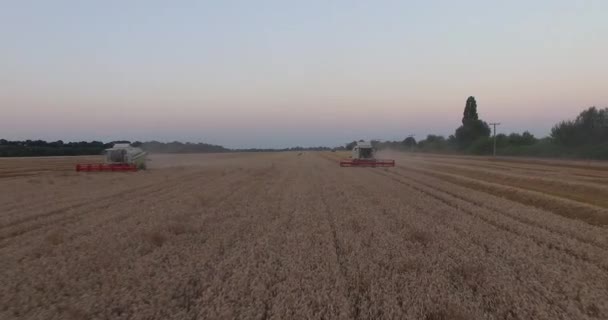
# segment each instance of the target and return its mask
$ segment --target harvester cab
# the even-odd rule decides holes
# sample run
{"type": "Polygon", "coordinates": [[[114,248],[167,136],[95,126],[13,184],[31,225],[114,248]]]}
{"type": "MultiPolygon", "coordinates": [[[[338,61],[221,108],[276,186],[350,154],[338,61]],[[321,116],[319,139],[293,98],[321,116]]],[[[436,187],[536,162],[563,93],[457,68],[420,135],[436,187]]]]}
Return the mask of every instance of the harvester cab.
{"type": "Polygon", "coordinates": [[[147,153],[141,149],[136,147],[131,146],[131,145],[126,143],[122,144],[116,144],[111,148],[104,150],[105,160],[106,164],[125,164],[136,165],[138,169],[144,169],[146,160],[147,153]]]}
{"type": "Polygon", "coordinates": [[[340,161],[340,166],[343,167],[394,167],[395,163],[394,160],[382,159],[375,159],[375,151],[371,143],[364,141],[360,141],[353,147],[352,151],[352,155],[350,159],[345,159],[340,161]]]}
{"type": "Polygon", "coordinates": [[[145,169],[147,153],[141,149],[126,143],[117,143],[111,148],[104,150],[105,163],[93,164],[76,164],[76,171],[98,172],[105,171],[136,171],[140,169],[145,169]]]}
{"type": "Polygon", "coordinates": [[[374,150],[371,144],[366,142],[360,142],[355,146],[353,147],[352,154],[352,158],[355,159],[374,159],[374,150]]]}

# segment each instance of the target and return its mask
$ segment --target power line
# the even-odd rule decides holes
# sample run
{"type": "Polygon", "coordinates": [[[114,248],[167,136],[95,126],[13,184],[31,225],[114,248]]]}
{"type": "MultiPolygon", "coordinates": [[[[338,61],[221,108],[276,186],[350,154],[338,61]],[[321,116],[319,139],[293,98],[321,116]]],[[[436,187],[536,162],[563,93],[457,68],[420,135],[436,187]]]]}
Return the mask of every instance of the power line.
{"type": "Polygon", "coordinates": [[[489,123],[489,125],[492,125],[494,129],[493,140],[493,155],[495,158],[496,154],[496,126],[500,125],[502,123],[499,123],[495,122],[497,123],[489,123]]]}

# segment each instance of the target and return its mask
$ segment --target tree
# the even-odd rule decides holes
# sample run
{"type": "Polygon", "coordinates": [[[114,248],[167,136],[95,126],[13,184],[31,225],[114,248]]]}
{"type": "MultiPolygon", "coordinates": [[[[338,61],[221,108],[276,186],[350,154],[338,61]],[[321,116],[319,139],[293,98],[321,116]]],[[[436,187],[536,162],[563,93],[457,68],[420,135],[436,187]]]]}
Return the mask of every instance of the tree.
{"type": "Polygon", "coordinates": [[[447,140],[449,146],[454,147],[456,147],[458,145],[457,140],[455,136],[456,135],[450,135],[447,140]]]}
{"type": "Polygon", "coordinates": [[[418,142],[418,148],[423,151],[440,151],[448,149],[448,144],[446,139],[442,136],[429,134],[425,140],[422,140],[418,142]]]}
{"type": "Polygon", "coordinates": [[[374,149],[378,150],[383,148],[385,144],[378,140],[370,140],[370,143],[374,149]]]}
{"type": "Polygon", "coordinates": [[[537,140],[530,132],[526,131],[522,134],[515,133],[511,133],[507,138],[507,142],[509,145],[516,146],[523,146],[535,144],[537,140]]]}
{"type": "MultiPolygon", "coordinates": [[[[60,140],[53,142],[47,142],[42,140],[8,141],[4,139],[0,139],[0,157],[27,156],[64,156],[87,155],[98,155],[102,153],[104,149],[112,147],[115,143],[104,143],[100,141],[94,141],[88,142],[84,141],[76,142],[64,142],[60,140]]],[[[140,143],[143,149],[150,152],[174,152],[178,153],[193,152],[225,152],[229,150],[221,146],[202,143],[187,143],[185,144],[177,142],[171,143],[162,143],[154,141],[150,142],[140,143]]]]}
{"type": "Polygon", "coordinates": [[[479,118],[477,110],[477,104],[475,98],[471,95],[467,100],[463,116],[462,123],[465,124],[465,123],[470,121],[479,120],[479,118]]]}
{"type": "Polygon", "coordinates": [[[590,107],[579,114],[575,120],[562,121],[552,128],[551,137],[556,143],[565,146],[570,146],[591,145],[605,143],[608,139],[608,108],[600,109],[594,107],[590,107]]]}
{"type": "Polygon", "coordinates": [[[409,136],[402,141],[402,145],[407,148],[412,148],[416,146],[417,145],[417,141],[411,136],[409,136]]]}
{"type": "Polygon", "coordinates": [[[465,149],[471,145],[475,141],[480,138],[490,136],[491,131],[487,123],[479,119],[477,108],[477,104],[475,98],[471,95],[467,100],[462,119],[462,125],[456,130],[455,134],[456,142],[461,149],[465,149]]]}
{"type": "Polygon", "coordinates": [[[354,142],[351,142],[347,144],[346,144],[345,148],[350,151],[351,150],[357,145],[357,141],[352,141],[354,142]]]}
{"type": "Polygon", "coordinates": [[[117,141],[113,141],[110,143],[115,144],[128,144],[132,143],[128,140],[115,140],[117,141]]]}

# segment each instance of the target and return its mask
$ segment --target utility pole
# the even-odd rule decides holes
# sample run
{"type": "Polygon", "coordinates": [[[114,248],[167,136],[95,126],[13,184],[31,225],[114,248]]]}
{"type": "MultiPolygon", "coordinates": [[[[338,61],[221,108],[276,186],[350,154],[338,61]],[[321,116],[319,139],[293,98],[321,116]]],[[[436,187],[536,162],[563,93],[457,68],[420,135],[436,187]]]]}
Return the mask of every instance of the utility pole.
{"type": "Polygon", "coordinates": [[[493,155],[495,158],[496,154],[496,126],[500,125],[502,123],[489,123],[489,125],[492,125],[494,129],[493,138],[493,155]]]}

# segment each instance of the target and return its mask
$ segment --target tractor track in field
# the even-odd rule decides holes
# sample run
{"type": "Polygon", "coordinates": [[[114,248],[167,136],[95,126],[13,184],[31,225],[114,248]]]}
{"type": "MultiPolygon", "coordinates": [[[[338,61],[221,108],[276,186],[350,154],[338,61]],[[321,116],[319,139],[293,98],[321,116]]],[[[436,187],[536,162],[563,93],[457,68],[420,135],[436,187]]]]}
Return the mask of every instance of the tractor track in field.
{"type": "MultiPolygon", "coordinates": [[[[203,225],[219,225],[239,223],[240,227],[223,236],[224,242],[228,245],[222,245],[217,254],[211,256],[203,263],[197,267],[191,277],[197,279],[197,291],[201,293],[194,300],[198,301],[198,306],[205,305],[204,310],[209,311],[212,317],[217,317],[216,310],[210,311],[214,308],[206,305],[210,304],[208,300],[218,295],[224,285],[235,277],[240,276],[222,264],[227,260],[244,259],[238,240],[248,241],[250,246],[257,242],[264,242],[262,238],[267,240],[271,235],[271,230],[264,231],[265,225],[257,225],[251,221],[252,217],[246,215],[248,203],[257,201],[261,198],[276,197],[282,193],[284,184],[288,181],[288,177],[282,174],[272,176],[271,181],[275,181],[268,189],[259,187],[256,180],[252,179],[235,190],[224,196],[217,203],[216,208],[221,208],[225,204],[239,206],[237,211],[242,212],[240,216],[233,216],[221,215],[216,218],[209,217],[203,218],[203,225]],[[200,279],[196,276],[204,271],[209,275],[206,279],[200,279]],[[218,284],[217,276],[222,280],[218,284]],[[248,195],[243,198],[243,194],[248,195]]],[[[262,318],[267,318],[271,308],[274,297],[272,291],[267,297],[260,297],[263,307],[262,318]]],[[[274,224],[281,215],[271,213],[281,210],[281,206],[272,206],[272,203],[268,203],[272,207],[265,213],[273,216],[267,224],[274,224]]],[[[277,280],[273,278],[265,284],[270,288],[276,286],[277,280]]]]}
{"type": "MultiPolygon", "coordinates": [[[[170,179],[160,179],[160,177],[156,177],[158,181],[141,185],[128,186],[126,189],[122,188],[117,192],[112,192],[109,194],[102,194],[96,197],[82,201],[82,197],[72,197],[69,201],[80,202],[72,206],[79,207],[87,204],[93,201],[104,200],[114,197],[121,197],[127,195],[141,194],[147,192],[154,192],[162,189],[163,184],[170,182],[174,185],[178,184],[178,183],[196,180],[199,176],[182,175],[178,177],[173,177],[170,179]]],[[[5,211],[6,215],[11,215],[11,210],[13,210],[17,213],[23,211],[31,211],[46,207],[57,199],[50,198],[47,203],[32,203],[33,206],[24,206],[20,203],[14,205],[12,209],[5,211]]],[[[81,173],[81,176],[89,178],[93,175],[102,176],[115,173],[81,173]]],[[[24,217],[23,219],[36,219],[37,217],[45,215],[47,213],[42,213],[24,217]]],[[[117,175],[123,175],[119,178],[130,178],[123,173],[120,173],[117,175]]],[[[62,209],[69,210],[71,206],[66,206],[62,209]]],[[[56,210],[62,210],[61,208],[56,210]]],[[[0,226],[1,229],[4,226],[0,226]]],[[[74,190],[75,192],[79,190],[74,190]]]]}
{"type": "MultiPolygon", "coordinates": [[[[591,204],[556,196],[546,193],[489,182],[474,179],[467,177],[457,175],[425,170],[418,170],[418,172],[430,177],[434,177],[457,185],[509,200],[545,210],[564,217],[583,221],[590,224],[600,226],[607,225],[608,221],[608,209],[591,204]]],[[[417,169],[410,169],[414,171],[417,169]]]]}
{"type": "MultiPolygon", "coordinates": [[[[389,193],[383,193],[384,191],[377,190],[372,182],[364,183],[359,179],[351,179],[354,177],[343,174],[340,180],[347,179],[350,181],[349,185],[357,198],[365,199],[371,203],[376,203],[378,194],[382,194],[386,196],[389,193]]],[[[386,207],[382,204],[377,211],[382,212],[380,221],[383,221],[383,225],[388,226],[395,225],[398,220],[405,224],[400,224],[401,228],[405,227],[409,230],[414,227],[408,222],[400,219],[395,216],[394,207],[386,207]]],[[[431,214],[432,212],[420,206],[401,199],[398,195],[394,195],[404,206],[413,208],[418,212],[431,214]]],[[[452,248],[454,250],[459,251],[461,255],[471,250],[457,242],[454,242],[452,248]]],[[[443,257],[452,264],[457,265],[462,262],[457,258],[460,255],[455,254],[443,257]]],[[[390,228],[385,228],[386,232],[398,238],[404,230],[400,229],[393,230],[390,228]]],[[[426,247],[426,244],[420,242],[420,240],[413,238],[407,238],[404,240],[414,245],[421,245],[426,247]]],[[[455,235],[459,236],[463,239],[471,238],[465,233],[455,231],[455,235]]],[[[381,175],[375,175],[377,169],[372,169],[368,173],[379,177],[385,177],[381,175]]],[[[534,290],[541,296],[543,296],[542,290],[534,290]]],[[[481,297],[481,293],[474,293],[472,295],[481,297]]],[[[342,198],[341,201],[347,202],[349,198],[342,198]]],[[[441,219],[438,224],[445,225],[441,219]]],[[[388,188],[389,192],[392,192],[392,188],[388,188]]],[[[445,227],[449,229],[449,226],[445,227]]],[[[483,252],[481,248],[479,250],[483,252]]]]}
{"type": "MultiPolygon", "coordinates": [[[[336,256],[336,260],[340,271],[341,281],[348,284],[346,293],[349,303],[349,319],[364,319],[362,307],[362,299],[366,296],[362,293],[363,289],[357,278],[357,274],[356,270],[349,271],[348,261],[346,257],[347,254],[340,243],[338,232],[338,227],[335,222],[337,218],[331,209],[330,202],[327,198],[327,194],[334,194],[333,202],[337,202],[341,204],[341,212],[355,212],[356,208],[350,202],[351,198],[344,196],[345,192],[352,192],[355,197],[369,198],[369,194],[363,191],[366,185],[360,185],[356,188],[354,182],[348,185],[347,191],[337,192],[331,189],[323,189],[320,195],[325,213],[327,217],[332,236],[332,245],[336,256]]],[[[331,180],[324,176],[323,186],[333,186],[332,183],[336,180],[331,180]]],[[[317,170],[321,171],[321,167],[317,170]]]]}
{"type": "MultiPolygon", "coordinates": [[[[105,207],[94,204],[112,199],[119,200],[127,193],[131,196],[135,193],[129,193],[132,190],[123,190],[125,191],[118,192],[84,201],[54,209],[35,215],[27,216],[20,219],[16,219],[0,226],[0,230],[16,226],[21,224],[62,213],[72,210],[82,208],[90,205],[93,208],[100,208],[105,207]]],[[[163,190],[156,184],[150,184],[148,185],[138,187],[139,193],[144,193],[148,192],[152,195],[163,190]]],[[[18,210],[30,210],[30,208],[26,208],[18,210]]]]}
{"type": "MultiPolygon", "coordinates": [[[[488,254],[487,245],[475,241],[468,233],[454,225],[451,225],[440,219],[438,223],[447,229],[451,229],[457,235],[463,239],[467,239],[478,248],[478,250],[484,254],[489,258],[496,259],[501,259],[507,265],[511,264],[501,256],[497,255],[488,254]]],[[[361,190],[369,190],[370,186],[357,181],[351,181],[350,187],[358,183],[358,187],[353,188],[357,191],[357,196],[367,198],[371,201],[374,199],[370,192],[364,192],[361,190]]],[[[547,301],[551,303],[551,299],[546,295],[545,291],[549,289],[545,287],[537,288],[533,287],[528,288],[547,301]]],[[[429,210],[429,209],[412,202],[406,202],[405,205],[412,206],[419,212],[423,212],[432,216],[433,212],[429,210]]],[[[391,178],[391,180],[401,185],[406,184],[404,181],[395,179],[388,174],[384,174],[372,168],[371,173],[378,176],[391,178]]],[[[433,194],[424,191],[410,184],[407,184],[408,187],[435,200],[440,200],[438,197],[433,194]]],[[[456,241],[452,243],[453,249],[458,248],[461,255],[471,251],[456,241]]],[[[441,200],[447,207],[468,214],[468,212],[464,211],[459,207],[456,207],[448,203],[441,200]]],[[[390,219],[395,222],[399,220],[393,215],[384,215],[385,219],[390,219]]],[[[455,255],[451,257],[447,257],[455,264],[458,264],[458,260],[455,255]]],[[[562,306],[557,305],[557,307],[565,311],[562,306]]],[[[383,208],[382,211],[390,210],[390,208],[383,208]]],[[[474,293],[474,295],[481,295],[478,293],[474,293]]],[[[326,159],[332,162],[333,159],[326,159]]],[[[386,232],[392,232],[390,229],[386,232]]]]}
{"type": "MultiPolygon", "coordinates": [[[[336,218],[331,210],[325,195],[325,192],[320,192],[320,197],[329,226],[331,234],[332,246],[334,251],[336,262],[339,268],[340,282],[345,283],[352,283],[351,281],[347,281],[348,277],[348,272],[343,250],[338,239],[337,228],[335,221],[336,218]]],[[[349,309],[351,319],[361,319],[360,315],[361,311],[358,306],[360,305],[360,296],[356,294],[351,286],[347,286],[348,290],[346,293],[350,304],[349,309]]]]}
{"type": "Polygon", "coordinates": [[[431,161],[437,161],[457,163],[469,163],[473,165],[494,166],[499,166],[508,169],[526,169],[531,168],[536,171],[560,171],[564,169],[569,169],[586,171],[590,170],[605,174],[608,169],[608,165],[602,161],[570,160],[561,159],[541,158],[511,157],[499,157],[497,158],[489,156],[462,156],[425,154],[423,153],[419,154],[416,153],[412,154],[405,154],[407,158],[416,159],[421,159],[431,161]]]}
{"type": "MultiPolygon", "coordinates": [[[[494,221],[463,206],[456,204],[442,196],[443,194],[474,206],[512,219],[527,226],[537,227],[554,234],[560,237],[560,233],[545,227],[530,223],[503,210],[499,210],[476,201],[465,198],[455,193],[444,190],[430,183],[415,178],[410,175],[405,175],[391,170],[383,171],[378,171],[376,167],[375,169],[370,170],[371,173],[388,178],[400,184],[405,185],[411,189],[426,195],[442,203],[447,206],[484,222],[498,229],[516,236],[527,239],[539,246],[560,252],[569,256],[576,261],[588,264],[605,271],[608,271],[608,265],[603,261],[590,258],[587,253],[581,254],[573,249],[562,247],[558,244],[555,244],[542,240],[540,236],[529,235],[512,228],[508,223],[504,222],[494,221]],[[433,191],[428,191],[420,187],[420,185],[425,186],[433,191]],[[417,185],[406,181],[411,181],[419,185],[417,185]]],[[[601,250],[605,253],[606,248],[596,243],[584,240],[570,235],[573,239],[601,250]]],[[[542,290],[534,290],[548,301],[550,300],[542,290]]],[[[325,157],[326,160],[336,163],[334,159],[325,157]]],[[[418,210],[427,211],[425,208],[419,207],[418,210]]],[[[406,171],[409,169],[397,168],[401,171],[406,171]]],[[[462,230],[459,234],[463,235],[462,230]]]]}
{"type": "MultiPolygon", "coordinates": [[[[453,192],[448,191],[428,182],[428,178],[422,178],[418,179],[413,177],[411,173],[417,173],[423,175],[423,177],[430,177],[433,179],[442,179],[442,176],[437,176],[427,170],[421,170],[413,168],[404,168],[397,166],[395,169],[406,174],[399,173],[392,170],[386,171],[390,174],[410,181],[414,181],[419,184],[440,192],[442,194],[446,194],[457,199],[485,209],[491,212],[495,212],[512,219],[522,224],[541,229],[556,235],[562,235],[565,231],[572,238],[584,244],[604,250],[608,250],[608,245],[595,241],[579,237],[564,229],[559,230],[555,230],[539,222],[521,217],[504,210],[488,205],[481,201],[472,200],[453,192]]],[[[475,192],[483,194],[494,195],[493,193],[487,193],[477,188],[472,188],[467,185],[459,184],[455,182],[449,181],[447,182],[452,183],[459,187],[469,189],[475,192]]],[[[323,156],[325,159],[331,162],[335,162],[335,158],[323,156]]],[[[504,201],[514,201],[511,199],[497,196],[504,201]]],[[[377,168],[370,171],[376,173],[380,172],[377,168]]],[[[531,206],[524,202],[520,205],[531,206]]],[[[429,195],[436,197],[432,193],[429,195]]],[[[386,173],[382,175],[388,176],[386,173]]]]}
{"type": "MultiPolygon", "coordinates": [[[[420,187],[402,180],[393,176],[376,172],[378,174],[383,175],[399,183],[407,186],[459,211],[481,220],[488,224],[493,226],[498,229],[512,234],[519,237],[527,238],[540,246],[566,254],[576,260],[593,265],[598,268],[608,271],[608,265],[604,262],[599,262],[595,259],[590,258],[587,254],[581,254],[572,249],[562,247],[558,244],[553,244],[541,239],[541,236],[533,236],[517,230],[506,222],[495,221],[464,207],[454,203],[439,194],[443,194],[464,202],[498,214],[528,226],[536,226],[528,224],[524,221],[520,221],[508,213],[494,209],[441,189],[437,187],[414,178],[407,176],[396,174],[399,177],[408,179],[433,190],[438,193],[431,192],[420,187]]],[[[575,239],[580,242],[597,248],[605,251],[606,249],[596,244],[583,242],[581,239],[575,239]]]]}
{"type": "MultiPolygon", "coordinates": [[[[494,162],[490,160],[468,160],[432,159],[412,157],[406,157],[407,161],[427,163],[430,164],[438,164],[452,166],[477,167],[486,170],[492,171],[507,172],[511,174],[519,174],[532,173],[537,176],[544,177],[548,174],[557,173],[561,173],[562,168],[571,169],[568,167],[553,166],[552,168],[543,167],[542,165],[534,164],[517,164],[514,162],[502,162],[498,161],[494,162]]],[[[588,169],[593,169],[593,167],[589,168],[570,168],[577,172],[580,170],[584,171],[588,169]]],[[[597,178],[602,176],[593,176],[597,178]]],[[[604,171],[602,175],[606,174],[604,171]]]]}
{"type": "MultiPolygon", "coordinates": [[[[129,203],[141,203],[141,199],[153,199],[145,201],[147,205],[160,203],[178,196],[185,183],[196,183],[198,179],[206,175],[206,173],[202,172],[190,175],[185,179],[180,180],[176,179],[170,184],[161,186],[155,183],[141,187],[136,187],[134,192],[123,191],[110,195],[95,199],[79,204],[53,210],[44,214],[31,217],[22,220],[15,223],[0,227],[0,231],[10,228],[14,228],[26,223],[57,215],[63,215],[52,220],[47,220],[31,225],[26,225],[26,228],[15,230],[4,235],[0,235],[0,249],[7,246],[7,240],[39,230],[60,224],[65,225],[82,219],[93,214],[101,209],[108,209],[114,206],[123,206],[129,203]]],[[[203,184],[212,184],[214,180],[205,179],[203,184]]],[[[247,177],[242,177],[242,181],[247,180],[247,177]]]]}
{"type": "MultiPolygon", "coordinates": [[[[475,245],[481,254],[489,259],[502,261],[503,265],[510,265],[514,267],[513,262],[506,259],[503,256],[489,253],[487,244],[479,242],[475,238],[470,236],[466,231],[454,225],[447,223],[443,220],[439,218],[438,223],[448,229],[453,230],[454,233],[463,239],[467,239],[469,243],[475,245]]],[[[370,170],[371,173],[378,176],[390,178],[391,180],[400,184],[406,184],[413,190],[421,193],[433,199],[438,200],[449,208],[465,213],[474,218],[479,217],[458,206],[454,206],[448,202],[444,202],[441,198],[432,193],[427,192],[420,189],[399,179],[395,179],[389,174],[384,174],[376,170],[370,170]]],[[[538,296],[543,298],[546,303],[550,304],[554,304],[553,300],[547,294],[551,289],[545,285],[536,284],[541,286],[536,288],[536,285],[530,285],[530,283],[520,282],[523,285],[528,285],[528,289],[537,294],[538,296]]],[[[423,212],[433,216],[434,212],[425,207],[406,202],[405,205],[413,205],[418,212],[423,212]]],[[[461,254],[466,254],[471,249],[461,245],[456,241],[451,243],[453,249],[458,248],[461,254]]],[[[517,232],[516,235],[525,239],[532,241],[538,245],[541,245],[536,241],[517,232]]],[[[361,192],[360,196],[374,199],[367,192],[361,192]]],[[[566,312],[565,306],[555,305],[558,309],[559,307],[562,312],[566,312]]],[[[598,266],[590,261],[585,261],[594,266],[605,270],[602,266],[598,266]]],[[[449,258],[455,263],[459,263],[455,256],[449,258]]],[[[362,184],[359,190],[364,190],[368,185],[362,184]]],[[[391,215],[386,215],[386,217],[390,217],[393,221],[397,221],[395,217],[391,215]]],[[[352,183],[360,182],[362,180],[357,180],[352,183]]],[[[474,293],[474,295],[479,295],[479,293],[474,293]]],[[[568,251],[563,253],[569,254],[568,251]]],[[[391,232],[389,228],[388,232],[391,232]]],[[[510,231],[502,229],[505,231],[510,231]]]]}
{"type": "MultiPolygon", "coordinates": [[[[456,174],[473,178],[485,181],[500,181],[508,185],[525,188],[529,188],[536,191],[540,190],[545,191],[555,188],[558,190],[550,190],[559,195],[565,195],[557,192],[561,189],[573,189],[575,195],[581,193],[604,192],[608,192],[608,187],[606,184],[591,182],[584,179],[579,179],[571,181],[563,181],[563,175],[571,176],[571,173],[564,173],[562,176],[550,174],[550,175],[534,172],[524,171],[520,172],[503,169],[491,169],[463,164],[457,164],[446,162],[429,162],[407,159],[407,164],[432,170],[456,174]]],[[[586,201],[591,199],[585,198],[586,201]]]]}
{"type": "MultiPolygon", "coordinates": [[[[604,250],[608,250],[608,244],[606,244],[582,238],[571,232],[565,229],[555,230],[539,222],[528,219],[498,208],[495,206],[488,205],[481,201],[467,198],[456,193],[441,189],[441,192],[448,194],[453,197],[499,213],[525,225],[541,229],[559,236],[566,232],[570,237],[582,243],[604,250]]],[[[423,176],[441,180],[441,176],[437,176],[432,173],[425,171],[412,168],[397,168],[398,171],[406,173],[405,174],[395,172],[394,175],[417,182],[430,188],[440,189],[434,185],[424,181],[424,177],[418,179],[412,176],[411,173],[419,174],[423,176]]],[[[496,197],[504,201],[514,201],[509,198],[505,198],[495,194],[482,191],[476,188],[472,188],[467,185],[458,184],[457,182],[447,181],[459,187],[469,189],[475,192],[488,194],[496,197]]],[[[542,210],[551,211],[541,206],[539,207],[524,202],[520,202],[521,205],[533,207],[542,210]]]]}
{"type": "MultiPolygon", "coordinates": [[[[34,226],[30,225],[31,229],[20,230],[16,230],[6,235],[0,236],[0,240],[2,240],[27,233],[50,224],[54,224],[67,222],[71,220],[83,218],[87,215],[94,214],[96,209],[106,209],[118,204],[126,202],[136,202],[141,198],[158,195],[164,195],[168,194],[167,186],[159,187],[158,184],[151,184],[141,187],[137,187],[136,192],[123,191],[93,199],[88,201],[71,205],[56,209],[37,215],[28,217],[0,226],[0,230],[11,228],[34,221],[58,215],[63,215],[53,220],[42,221],[34,226]],[[86,210],[89,213],[82,213],[86,210]],[[71,210],[78,210],[74,212],[71,210]]],[[[173,190],[180,184],[174,183],[173,190]]],[[[152,198],[158,200],[161,198],[152,198]]]]}
{"type": "Polygon", "coordinates": [[[608,189],[604,186],[595,185],[578,182],[574,183],[568,183],[560,182],[554,179],[549,179],[542,177],[524,177],[496,172],[488,172],[467,167],[461,166],[426,164],[417,163],[412,166],[408,163],[409,169],[427,173],[432,172],[434,176],[453,177],[458,177],[462,179],[477,181],[490,184],[499,181],[502,186],[506,188],[511,188],[526,191],[539,197],[548,195],[556,198],[560,198],[571,202],[579,207],[586,208],[589,204],[597,208],[596,210],[606,210],[608,204],[608,200],[604,199],[608,196],[608,189]]]}
{"type": "MultiPolygon", "coordinates": [[[[180,194],[180,190],[185,186],[181,183],[177,183],[170,189],[164,189],[163,192],[158,192],[159,197],[155,194],[151,195],[154,196],[154,201],[146,200],[146,205],[155,205],[173,199],[180,194]]],[[[247,181],[246,177],[238,177],[237,181],[230,184],[236,184],[236,188],[231,188],[232,193],[229,193],[211,201],[206,199],[205,203],[206,206],[212,206],[222,204],[233,195],[247,187],[243,182],[247,181]]],[[[108,217],[96,224],[97,227],[101,227],[106,223],[110,221],[116,222],[117,218],[119,220],[125,219],[130,217],[129,213],[120,213],[114,216],[108,217]]],[[[196,184],[192,186],[185,185],[187,187],[191,187],[202,186],[206,187],[215,183],[220,177],[214,177],[214,179],[205,179],[205,182],[196,184]]],[[[147,198],[150,196],[140,196],[129,200],[130,203],[142,203],[141,198],[147,198]]],[[[190,182],[194,182],[197,180],[193,180],[190,182]]],[[[200,176],[205,175],[201,173],[200,176]]],[[[199,177],[199,174],[195,175],[199,177]]],[[[104,208],[109,208],[109,206],[104,208]]]]}
{"type": "MultiPolygon", "coordinates": [[[[442,219],[438,219],[436,222],[445,228],[452,231],[461,238],[476,246],[481,254],[489,259],[502,261],[502,265],[509,265],[513,266],[512,262],[506,259],[501,255],[491,254],[486,243],[479,242],[466,231],[458,226],[446,222],[442,219]]],[[[408,187],[415,191],[425,195],[433,199],[441,201],[448,208],[462,212],[470,215],[471,217],[476,218],[476,215],[471,215],[467,211],[458,206],[454,206],[447,202],[445,202],[434,195],[408,184],[408,187]]],[[[552,299],[545,293],[550,289],[542,285],[539,289],[535,286],[530,286],[527,288],[534,292],[548,303],[552,303],[552,299]]],[[[423,206],[418,205],[414,202],[405,202],[405,205],[413,206],[418,212],[424,213],[433,216],[434,212],[423,206]]],[[[453,249],[458,249],[461,256],[471,251],[457,240],[451,243],[453,249]]],[[[376,171],[372,171],[373,174],[384,177],[389,177],[393,181],[403,185],[405,182],[400,180],[396,180],[389,176],[376,171]]],[[[359,196],[367,196],[368,198],[373,199],[368,193],[362,192],[359,196]]],[[[398,219],[392,215],[385,216],[396,222],[398,219]]],[[[459,263],[455,256],[449,257],[454,263],[459,263]]],[[[556,305],[559,308],[564,312],[565,312],[564,306],[556,305]]],[[[524,236],[523,238],[530,240],[529,238],[524,236]]],[[[365,184],[359,187],[364,188],[365,184]]],[[[538,244],[539,243],[533,240],[533,242],[538,244]]],[[[474,293],[475,295],[479,295],[479,293],[474,293]]],[[[526,283],[519,282],[523,285],[526,283]]],[[[429,219],[432,221],[435,219],[429,219]]]]}
{"type": "MultiPolygon", "coordinates": [[[[232,224],[233,215],[227,215],[223,214],[223,210],[232,210],[232,203],[243,201],[251,202],[266,193],[265,188],[259,188],[256,179],[250,178],[259,175],[260,170],[256,169],[250,172],[244,170],[232,176],[232,182],[228,179],[222,182],[221,186],[224,191],[218,190],[214,190],[213,195],[209,200],[205,202],[206,210],[205,215],[200,217],[202,226],[205,228],[200,231],[211,234],[204,237],[208,239],[210,235],[222,231],[216,230],[219,225],[226,224],[232,224]],[[250,196],[247,198],[242,198],[243,193],[250,196]],[[225,207],[226,203],[230,206],[225,207]]],[[[187,306],[191,309],[195,301],[203,295],[204,285],[196,274],[205,268],[193,268],[197,272],[192,276],[187,285],[177,293],[181,294],[185,293],[191,296],[182,298],[182,305],[187,306]]],[[[221,254],[213,259],[219,262],[232,252],[237,250],[240,242],[236,239],[242,239],[247,228],[247,224],[243,224],[241,229],[232,230],[229,236],[225,233],[221,235],[227,240],[221,247],[221,254]]],[[[190,183],[192,185],[181,185],[182,188],[173,192],[173,196],[183,194],[183,191],[195,186],[190,183]]],[[[207,181],[207,186],[215,183],[211,180],[203,179],[202,181],[207,181]]],[[[268,172],[270,169],[263,169],[263,172],[268,172]]],[[[170,198],[170,194],[164,198],[170,198]]],[[[157,201],[162,202],[162,198],[157,201]]],[[[72,242],[76,239],[72,237],[72,242]]],[[[192,182],[196,182],[195,178],[192,182]]]]}

